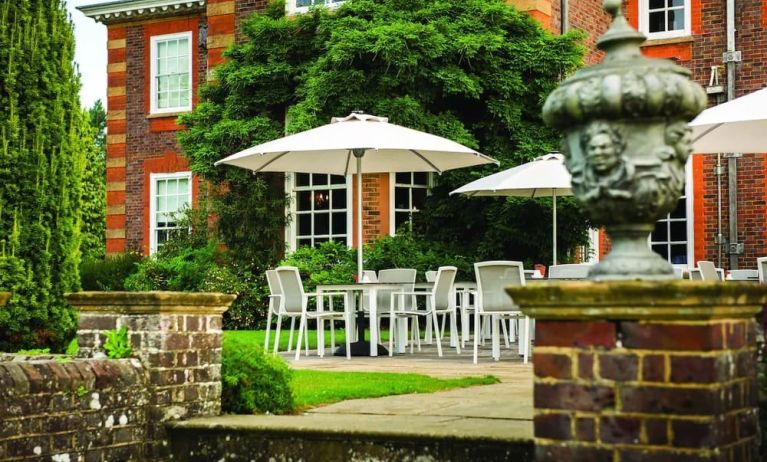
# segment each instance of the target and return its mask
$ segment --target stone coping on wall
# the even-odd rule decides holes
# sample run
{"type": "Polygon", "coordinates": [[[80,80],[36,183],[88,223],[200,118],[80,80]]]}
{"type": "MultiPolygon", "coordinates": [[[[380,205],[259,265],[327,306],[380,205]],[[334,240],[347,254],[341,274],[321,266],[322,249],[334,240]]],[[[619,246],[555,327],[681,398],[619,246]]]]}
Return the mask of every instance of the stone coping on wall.
{"type": "Polygon", "coordinates": [[[2,306],[6,304],[9,299],[11,295],[10,293],[6,292],[0,292],[0,306],[2,306]]]}
{"type": "Polygon", "coordinates": [[[691,281],[687,280],[649,281],[582,281],[562,283],[550,283],[525,286],[511,286],[505,289],[525,314],[536,319],[590,320],[601,319],[648,320],[685,320],[742,319],[754,317],[767,302],[767,285],[743,282],[691,281]]]}
{"type": "Polygon", "coordinates": [[[65,294],[65,299],[81,313],[122,314],[223,314],[235,299],[236,295],[217,293],[200,293],[156,291],[146,292],[111,292],[86,291],[65,294]]]}

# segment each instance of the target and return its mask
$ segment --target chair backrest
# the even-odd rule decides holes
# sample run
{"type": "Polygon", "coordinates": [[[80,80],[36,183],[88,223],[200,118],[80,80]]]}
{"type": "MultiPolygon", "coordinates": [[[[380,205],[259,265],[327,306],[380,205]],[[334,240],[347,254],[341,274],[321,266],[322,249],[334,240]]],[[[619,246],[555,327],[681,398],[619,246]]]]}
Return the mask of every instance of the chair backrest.
{"type": "Polygon", "coordinates": [[[275,269],[278,276],[282,290],[283,306],[285,311],[290,312],[300,312],[303,310],[304,290],[299,271],[297,267],[291,266],[282,266],[275,269]]]}
{"type": "Polygon", "coordinates": [[[553,265],[549,267],[549,279],[583,279],[587,278],[589,269],[591,268],[592,264],[582,263],[584,264],[571,264],[553,265]]]}
{"type": "MultiPolygon", "coordinates": [[[[378,283],[394,283],[401,284],[403,286],[389,290],[377,290],[377,305],[379,312],[383,312],[388,311],[391,303],[391,292],[403,290],[410,292],[414,291],[414,286],[416,278],[416,269],[396,268],[398,269],[383,269],[378,272],[378,283]]],[[[412,304],[411,297],[406,297],[405,303],[410,309],[412,304]]]]}
{"type": "Polygon", "coordinates": [[[680,267],[674,266],[673,269],[675,278],[679,279],[683,279],[684,277],[685,269],[680,267]]]}
{"type": "Polygon", "coordinates": [[[525,285],[522,262],[510,261],[488,261],[474,264],[477,287],[477,294],[476,305],[478,310],[488,312],[516,311],[518,309],[505,291],[505,287],[512,285],[525,285]]]}
{"type": "Polygon", "coordinates": [[[698,261],[697,265],[701,275],[701,280],[720,280],[717,270],[713,262],[709,261],[698,261]]]}
{"type": "Polygon", "coordinates": [[[426,282],[435,282],[437,277],[437,271],[426,271],[425,274],[425,278],[426,282]]]}
{"type": "Polygon", "coordinates": [[[767,257],[757,257],[757,269],[759,276],[759,283],[767,283],[767,257]]]}
{"type": "Polygon", "coordinates": [[[362,281],[360,282],[366,282],[371,283],[378,282],[378,278],[376,272],[371,270],[363,270],[362,275],[362,281]]]}
{"type": "Polygon", "coordinates": [[[457,268],[453,266],[443,266],[438,269],[435,276],[434,286],[432,292],[433,308],[437,310],[446,310],[450,308],[454,302],[455,298],[452,294],[454,293],[453,288],[457,272],[457,268]]]}
{"type": "Polygon", "coordinates": [[[693,280],[702,280],[702,277],[700,269],[696,268],[692,268],[694,269],[690,269],[689,274],[690,279],[693,280]]]}
{"type": "Polygon", "coordinates": [[[729,274],[729,279],[735,281],[753,281],[759,279],[759,274],[758,270],[750,269],[741,269],[737,270],[731,270],[729,274]]]}
{"type": "Polygon", "coordinates": [[[271,296],[272,295],[282,295],[282,291],[280,283],[278,274],[277,274],[276,270],[267,270],[266,273],[267,281],[271,296]]]}

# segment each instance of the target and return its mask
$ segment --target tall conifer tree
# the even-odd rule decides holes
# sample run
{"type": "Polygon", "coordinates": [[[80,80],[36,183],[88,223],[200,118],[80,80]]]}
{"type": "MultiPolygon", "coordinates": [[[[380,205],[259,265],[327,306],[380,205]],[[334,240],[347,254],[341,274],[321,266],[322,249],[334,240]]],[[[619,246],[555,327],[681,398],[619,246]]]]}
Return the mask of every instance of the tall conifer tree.
{"type": "Polygon", "coordinates": [[[85,160],[85,146],[92,141],[84,114],[79,105],[79,78],[73,64],[74,50],[73,27],[61,0],[15,0],[0,2],[0,289],[14,292],[8,307],[0,311],[0,351],[34,346],[59,348],[72,337],[74,329],[74,315],[63,300],[63,292],[78,289],[78,278],[81,181],[85,160]]]}

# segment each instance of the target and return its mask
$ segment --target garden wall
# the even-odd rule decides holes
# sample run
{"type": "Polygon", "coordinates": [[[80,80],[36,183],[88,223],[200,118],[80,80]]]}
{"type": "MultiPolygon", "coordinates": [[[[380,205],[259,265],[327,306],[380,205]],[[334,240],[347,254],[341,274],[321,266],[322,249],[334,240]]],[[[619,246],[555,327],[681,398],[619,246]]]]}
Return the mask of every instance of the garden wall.
{"type": "Polygon", "coordinates": [[[112,360],[73,360],[53,357],[28,359],[21,356],[6,355],[0,358],[0,460],[91,461],[141,459],[147,427],[148,380],[145,367],[136,359],[112,360]]]}
{"type": "Polygon", "coordinates": [[[220,414],[221,316],[235,297],[222,294],[86,292],[68,295],[68,300],[79,312],[78,342],[81,354],[103,357],[104,331],[127,327],[134,359],[78,359],[52,355],[28,357],[17,355],[0,354],[0,460],[71,461],[170,460],[170,447],[164,423],[171,420],[220,414]]]}

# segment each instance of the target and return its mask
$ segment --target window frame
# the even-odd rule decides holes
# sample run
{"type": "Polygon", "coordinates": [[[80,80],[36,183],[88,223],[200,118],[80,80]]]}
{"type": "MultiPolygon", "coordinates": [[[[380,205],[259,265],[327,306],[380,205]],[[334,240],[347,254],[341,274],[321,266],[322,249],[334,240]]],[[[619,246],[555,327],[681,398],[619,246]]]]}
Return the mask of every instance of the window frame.
{"type": "Polygon", "coordinates": [[[434,177],[432,172],[393,172],[390,173],[389,184],[389,233],[392,237],[396,235],[396,215],[397,211],[405,211],[402,209],[396,209],[395,203],[396,199],[396,187],[410,187],[410,193],[409,200],[412,207],[412,189],[415,187],[419,189],[426,189],[428,197],[434,184],[434,177]],[[411,185],[406,185],[403,183],[396,183],[396,177],[397,173],[406,173],[411,174],[418,173],[427,173],[427,179],[426,186],[414,185],[411,179],[411,185]]]}
{"type": "MultiPolygon", "coordinates": [[[[679,30],[656,32],[649,32],[649,16],[650,12],[649,3],[650,0],[639,0],[639,30],[647,36],[648,40],[665,39],[671,38],[686,37],[691,35],[691,0],[684,0],[684,17],[685,27],[679,30]]],[[[668,11],[668,7],[664,7],[664,10],[668,11]]]]}
{"type": "MultiPolygon", "coordinates": [[[[285,240],[287,252],[294,252],[298,247],[298,229],[297,191],[306,190],[314,190],[317,186],[303,187],[296,188],[296,180],[294,172],[285,173],[285,191],[289,198],[288,202],[287,211],[289,218],[285,228],[285,240]]],[[[353,194],[353,175],[345,175],[346,205],[346,243],[348,248],[353,248],[354,232],[355,228],[354,219],[353,194]]],[[[334,185],[328,184],[326,189],[345,189],[340,185],[334,185]]],[[[331,230],[330,236],[332,236],[332,224],[330,224],[331,230]]],[[[312,241],[316,237],[312,234],[312,241]]],[[[328,213],[332,213],[329,208],[328,213]]]]}
{"type": "Polygon", "coordinates": [[[193,40],[192,31],[187,31],[183,32],[151,36],[150,39],[150,114],[170,114],[184,112],[188,112],[192,110],[194,81],[193,76],[193,40]],[[157,47],[159,42],[176,39],[187,38],[188,44],[188,58],[189,92],[187,105],[167,108],[158,108],[158,96],[157,75],[158,70],[157,61],[157,47]]]}
{"type": "Polygon", "coordinates": [[[323,5],[319,5],[305,6],[302,7],[296,6],[298,0],[288,0],[286,3],[286,7],[288,14],[298,14],[305,13],[309,12],[310,8],[318,6],[323,6],[330,9],[333,9],[338,7],[346,1],[344,0],[333,1],[331,0],[323,0],[323,5]]]}
{"type": "Polygon", "coordinates": [[[157,190],[157,184],[158,180],[178,179],[188,179],[189,183],[188,200],[188,206],[192,208],[193,200],[193,179],[191,171],[181,171],[183,172],[163,173],[150,173],[150,188],[149,203],[150,221],[149,225],[150,241],[150,247],[149,251],[150,255],[154,254],[159,249],[156,236],[157,226],[157,222],[156,218],[157,212],[156,198],[157,190]]]}
{"type": "MultiPolygon", "coordinates": [[[[685,166],[685,191],[684,189],[686,211],[685,215],[686,227],[686,241],[685,241],[687,257],[687,264],[671,264],[682,267],[686,265],[687,269],[691,269],[695,267],[694,252],[695,243],[694,236],[694,222],[695,218],[694,209],[692,162],[692,156],[690,156],[685,166]]],[[[682,241],[671,241],[669,228],[666,241],[660,241],[658,244],[672,245],[672,242],[678,245],[682,241]]],[[[670,218],[670,211],[667,215],[656,222],[664,221],[668,225],[670,218]]],[[[652,239],[652,232],[647,237],[648,245],[652,249],[653,242],[652,239]]],[[[672,219],[670,220],[681,221],[681,219],[672,219]]],[[[669,259],[666,260],[671,263],[669,259]]]]}

